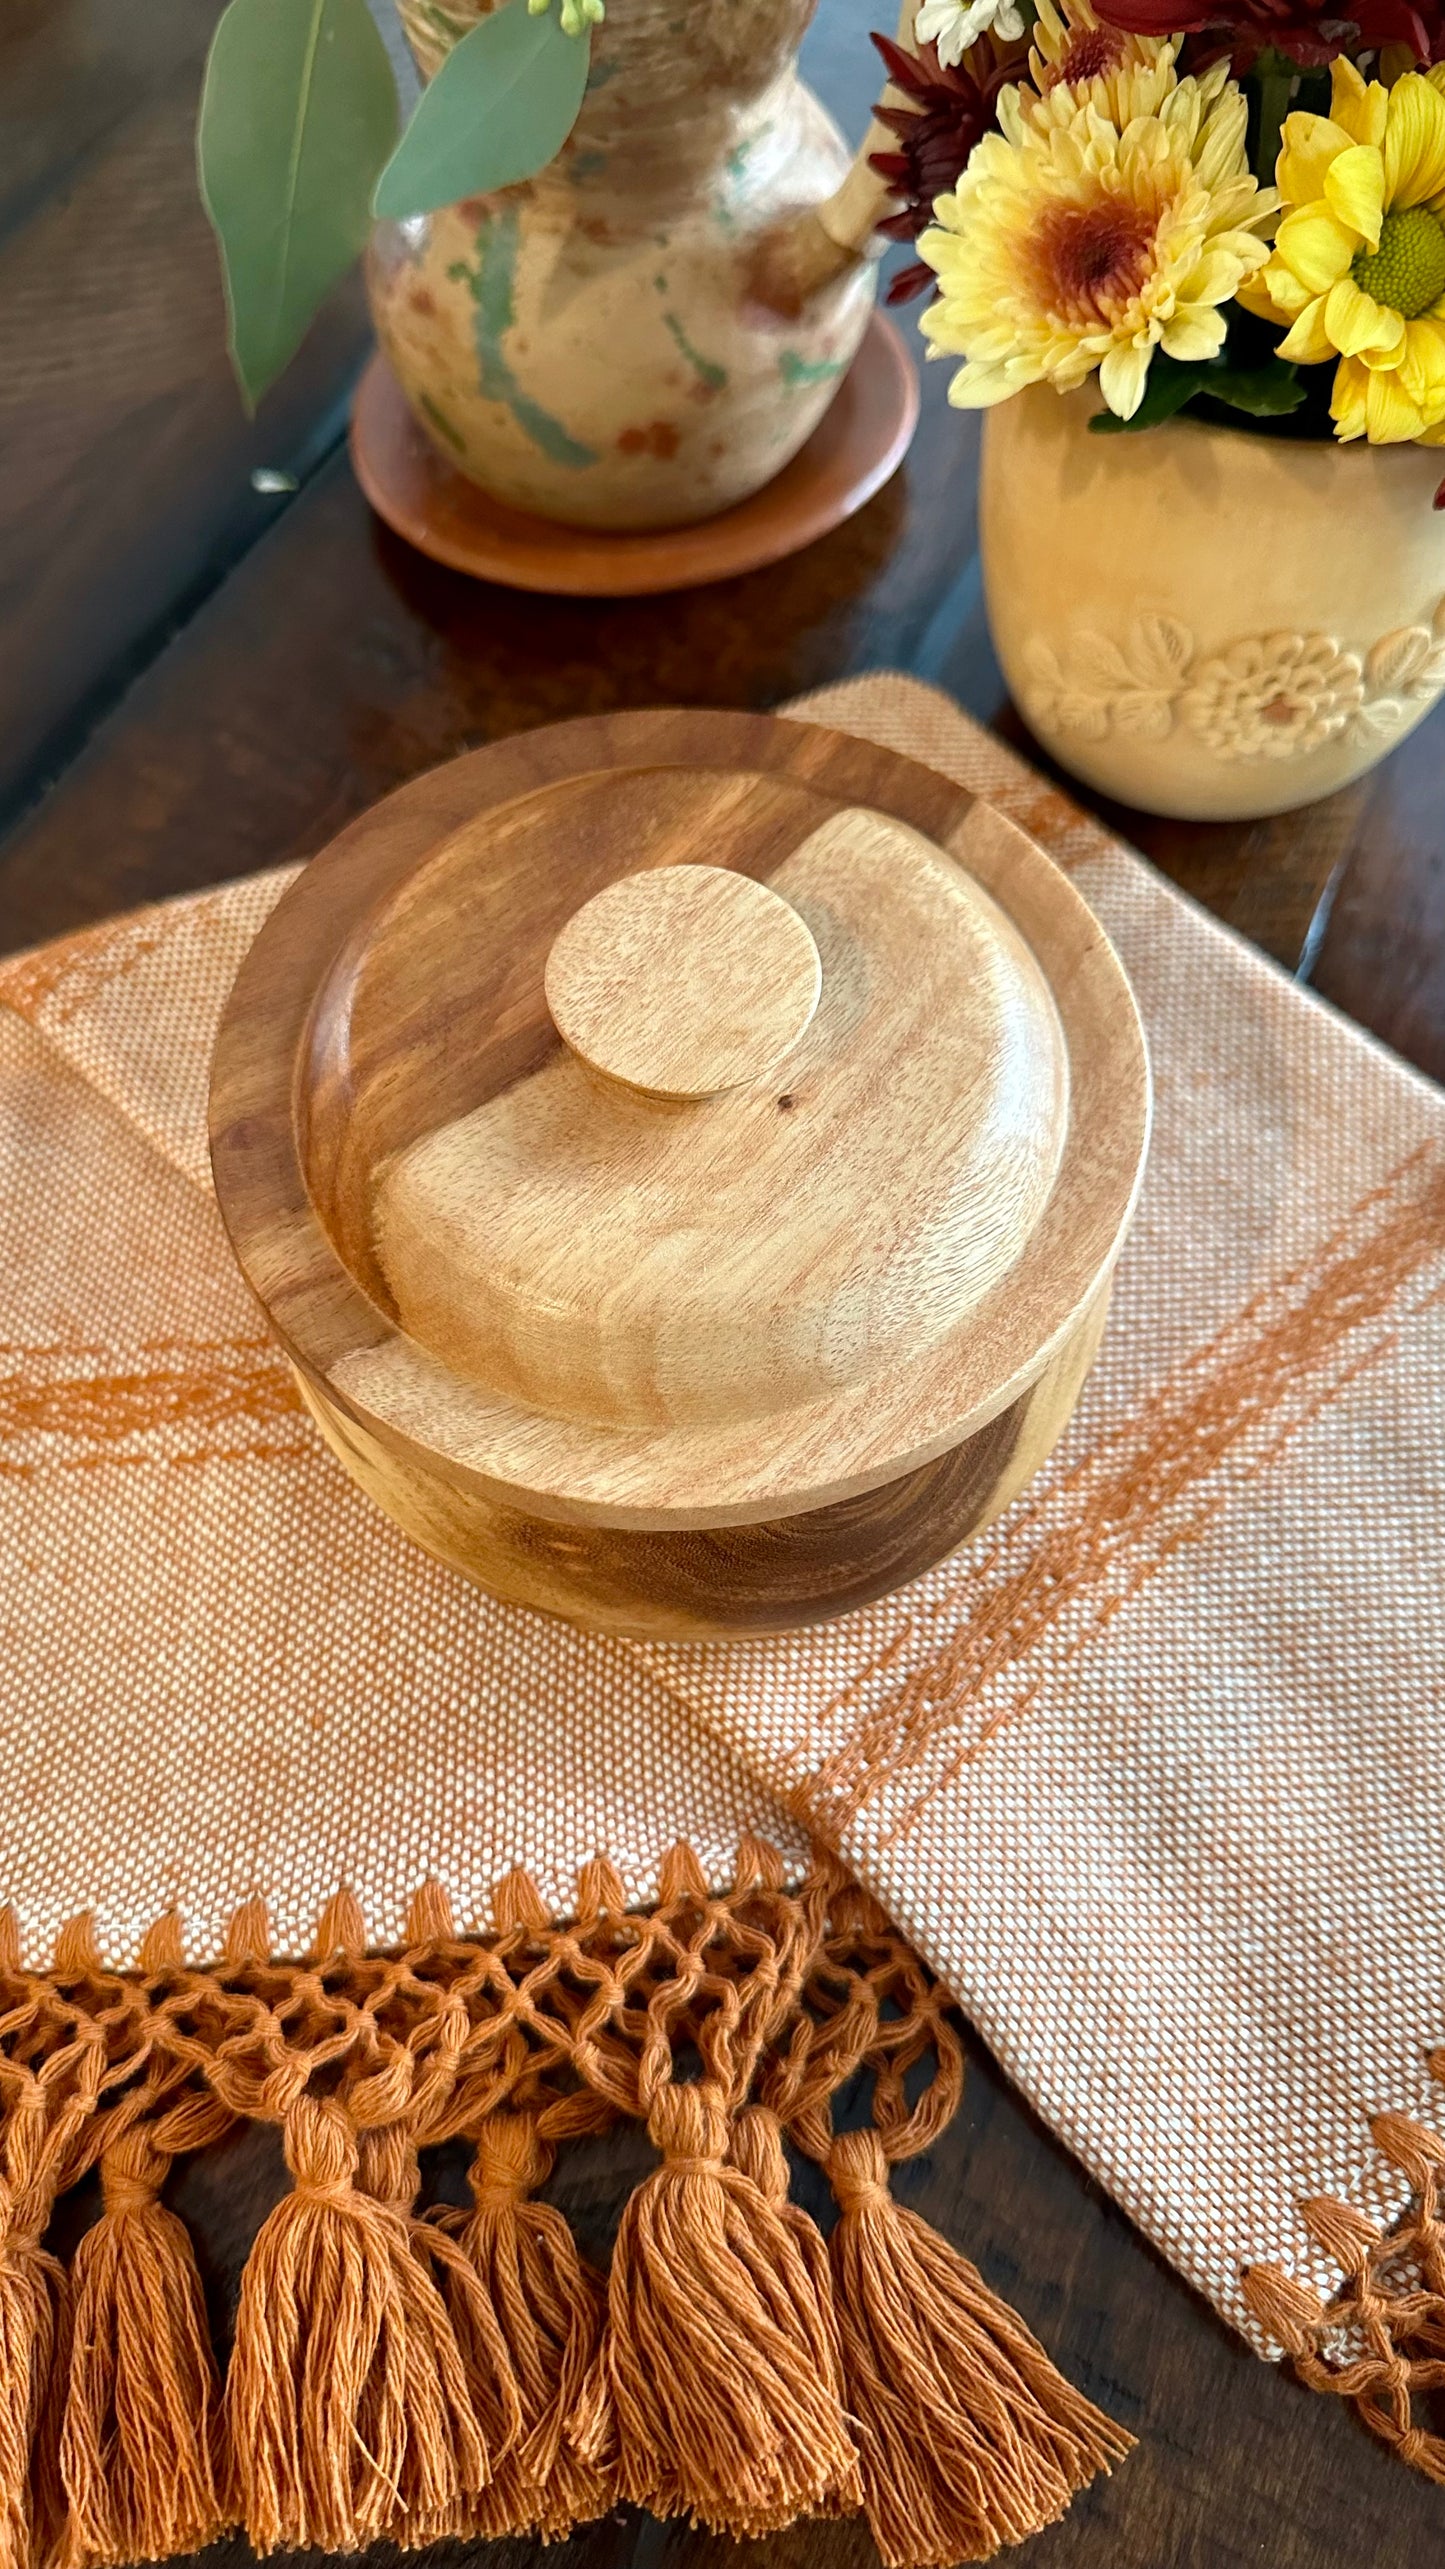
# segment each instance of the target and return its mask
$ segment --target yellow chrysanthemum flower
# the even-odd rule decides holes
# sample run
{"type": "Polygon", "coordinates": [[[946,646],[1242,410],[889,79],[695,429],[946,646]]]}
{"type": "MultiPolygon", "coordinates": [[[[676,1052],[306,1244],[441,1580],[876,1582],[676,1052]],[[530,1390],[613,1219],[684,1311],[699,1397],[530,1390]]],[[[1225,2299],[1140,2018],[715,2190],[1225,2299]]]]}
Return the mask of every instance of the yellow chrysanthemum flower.
{"type": "Polygon", "coordinates": [[[1338,437],[1380,443],[1419,439],[1435,444],[1445,419],[1445,103],[1440,74],[1407,73],[1388,91],[1341,57],[1333,64],[1330,116],[1296,112],[1286,117],[1276,175],[1286,207],[1269,262],[1238,295],[1255,314],[1291,324],[1279,355],[1306,365],[1339,358],[1330,408],[1338,437]]]}
{"type": "Polygon", "coordinates": [[[1138,115],[1155,114],[1175,82],[1176,40],[1135,36],[1100,23],[1087,0],[1064,0],[1060,10],[1049,0],[1041,0],[1028,59],[1033,89],[1017,92],[1023,113],[1052,122],[1068,122],[1071,110],[1087,103],[1121,132],[1138,115]]]}
{"type": "MultiPolygon", "coordinates": [[[[1275,192],[1260,190],[1245,161],[1246,102],[1220,63],[1201,78],[1176,79],[1170,63],[1156,108],[1116,125],[1086,97],[1055,90],[1047,115],[1006,91],[998,109],[1003,129],[977,144],[952,196],[940,197],[918,250],[938,274],[940,293],[920,323],[936,354],[964,358],[949,395],[958,407],[989,406],[1038,381],[1071,390],[1097,369],[1104,400],[1125,419],[1140,406],[1154,350],[1188,361],[1213,356],[1225,338],[1224,306],[1270,252],[1254,230],[1275,208],[1275,192]]],[[[1155,82],[1158,67],[1133,75],[1155,82]]]]}

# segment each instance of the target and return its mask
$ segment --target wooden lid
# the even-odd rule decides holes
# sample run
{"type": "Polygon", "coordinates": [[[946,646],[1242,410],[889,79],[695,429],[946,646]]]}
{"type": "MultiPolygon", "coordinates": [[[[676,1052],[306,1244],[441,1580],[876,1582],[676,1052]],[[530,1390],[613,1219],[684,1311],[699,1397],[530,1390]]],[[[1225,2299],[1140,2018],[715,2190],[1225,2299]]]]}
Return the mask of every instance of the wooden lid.
{"type": "MultiPolygon", "coordinates": [[[[1069,1064],[1057,1012],[1037,961],[997,904],[916,830],[874,811],[845,806],[781,859],[768,885],[716,866],[676,865],[624,875],[594,895],[557,934],[544,967],[545,996],[567,1047],[469,1112],[410,1143],[375,1172],[375,1249],[404,1330],[463,1381],[561,1420],[654,1429],[739,1421],[816,1399],[911,1359],[975,1308],[1016,1263],[1047,1201],[1067,1134],[1069,1064]]],[[[716,825],[701,842],[726,853],[728,783],[717,783],[716,825]]]]}
{"type": "Polygon", "coordinates": [[[1077,893],[1024,834],[940,776],[840,734],[764,717],[680,714],[595,719],[498,745],[417,782],[351,827],[282,900],[242,971],[218,1045],[212,1107],[217,1186],[239,1257],[298,1361],[372,1432],[441,1457],[489,1491],[566,1518],[637,1525],[729,1522],[817,1506],[917,1465],[980,1426],[1029,1382],[1109,1271],[1134,1200],[1148,1125],[1148,1075],[1137,1017],[1118,963],[1077,893]]]}
{"type": "Polygon", "coordinates": [[[548,955],[543,986],[552,1019],[574,1054],[607,1077],[647,1096],[697,1103],[769,1078],[809,1025],[821,994],[821,959],[807,923],[779,892],[745,875],[707,864],[686,864],[622,876],[589,899],[560,932],[548,955]]]}

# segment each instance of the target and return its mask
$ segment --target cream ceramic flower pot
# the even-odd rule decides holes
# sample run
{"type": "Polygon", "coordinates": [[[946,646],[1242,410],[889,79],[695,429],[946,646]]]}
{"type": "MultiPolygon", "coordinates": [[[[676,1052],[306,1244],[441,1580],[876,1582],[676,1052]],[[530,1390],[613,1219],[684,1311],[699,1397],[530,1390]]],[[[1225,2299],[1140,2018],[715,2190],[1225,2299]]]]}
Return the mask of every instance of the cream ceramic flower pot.
{"type": "Polygon", "coordinates": [[[1184,420],[1128,437],[1090,435],[1091,392],[1062,397],[1041,386],[988,413],[983,440],[981,543],[987,605],[997,654],[1012,695],[1037,736],[1063,766],[1092,786],[1148,811],[1187,818],[1230,819],[1270,814],[1326,795],[1372,768],[1423,716],[1445,688],[1445,516],[1431,507],[1445,455],[1416,447],[1372,448],[1288,441],[1184,420]]]}
{"type": "MultiPolygon", "coordinates": [[[[856,354],[873,304],[876,266],[818,224],[850,173],[844,139],[795,70],[812,0],[607,0],[582,115],[557,160],[532,181],[375,231],[367,268],[376,332],[419,421],[448,460],[500,501],[568,525],[617,530],[689,525],[739,503],[779,473],[816,427],[856,354]]],[[[425,74],[479,15],[479,0],[403,0],[403,17],[425,74]]]]}

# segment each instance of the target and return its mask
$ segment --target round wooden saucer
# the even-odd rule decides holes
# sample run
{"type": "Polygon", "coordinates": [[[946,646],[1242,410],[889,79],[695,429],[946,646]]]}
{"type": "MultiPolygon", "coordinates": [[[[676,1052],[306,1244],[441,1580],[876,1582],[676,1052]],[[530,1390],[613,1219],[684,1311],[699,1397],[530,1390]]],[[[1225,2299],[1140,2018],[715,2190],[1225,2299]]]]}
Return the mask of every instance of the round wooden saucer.
{"type": "Polygon", "coordinates": [[[480,578],[535,592],[613,597],[652,594],[715,582],[778,561],[812,542],[856,512],[895,471],[911,442],[920,406],[916,374],[895,325],[875,311],[854,364],[813,436],[771,484],[737,507],[691,528],[617,535],[567,527],[517,511],[492,499],[448,464],[415,420],[384,356],[375,355],[362,378],[353,410],[350,444],[354,470],[371,505],[395,532],[437,561],[480,578]]]}

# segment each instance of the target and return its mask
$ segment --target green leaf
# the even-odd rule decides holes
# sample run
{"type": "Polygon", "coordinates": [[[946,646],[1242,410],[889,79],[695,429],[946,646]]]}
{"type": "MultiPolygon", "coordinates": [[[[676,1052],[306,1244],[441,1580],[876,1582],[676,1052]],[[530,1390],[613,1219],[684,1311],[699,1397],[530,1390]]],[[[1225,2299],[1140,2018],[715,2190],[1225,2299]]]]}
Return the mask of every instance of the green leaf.
{"type": "Polygon", "coordinates": [[[1297,367],[1288,361],[1273,360],[1260,367],[1244,369],[1225,366],[1210,372],[1202,389],[1212,398],[1256,417],[1287,415],[1299,408],[1306,398],[1306,387],[1299,381],[1297,367]]]}
{"type": "Polygon", "coordinates": [[[1160,353],[1151,362],[1143,401],[1131,420],[1124,420],[1107,411],[1093,416],[1088,424],[1094,433],[1109,434],[1153,428],[1176,414],[1197,397],[1204,396],[1256,417],[1283,416],[1297,409],[1307,397],[1294,365],[1273,358],[1255,367],[1231,366],[1223,355],[1208,360],[1176,362],[1160,353]]]}
{"type": "Polygon", "coordinates": [[[1099,434],[1129,433],[1153,427],[1173,416],[1195,393],[1206,388],[1210,368],[1207,361],[1177,362],[1157,353],[1150,364],[1142,402],[1131,418],[1124,419],[1107,410],[1090,417],[1090,430],[1099,434]]]}
{"type": "Polygon", "coordinates": [[[376,187],[376,214],[399,220],[530,178],[556,156],[576,121],[586,88],[590,59],[590,31],[569,37],[553,9],[531,16],[523,0],[507,0],[507,4],[482,20],[454,47],[422,94],[407,129],[376,187]]]}
{"type": "Polygon", "coordinates": [[[201,193],[221,250],[233,364],[248,411],[288,363],[327,291],[356,256],[368,235],[371,189],[395,142],[399,113],[394,77],[383,40],[364,0],[229,0],[212,42],[203,86],[197,141],[201,193]]]}

